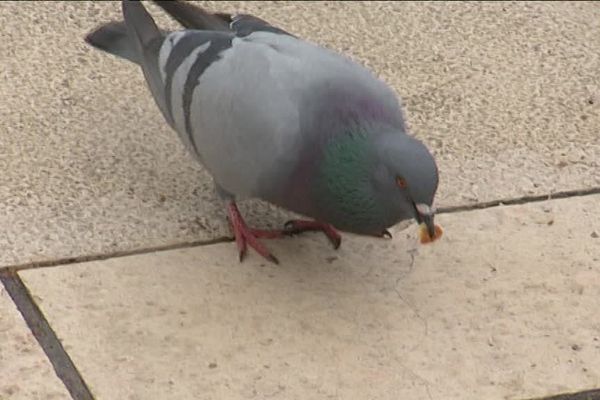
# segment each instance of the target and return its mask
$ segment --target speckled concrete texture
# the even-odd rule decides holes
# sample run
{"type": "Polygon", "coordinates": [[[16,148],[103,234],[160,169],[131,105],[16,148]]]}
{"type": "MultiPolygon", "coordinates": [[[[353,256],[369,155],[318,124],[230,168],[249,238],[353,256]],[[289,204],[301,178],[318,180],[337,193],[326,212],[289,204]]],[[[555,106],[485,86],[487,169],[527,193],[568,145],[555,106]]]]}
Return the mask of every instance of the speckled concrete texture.
{"type": "MultiPolygon", "coordinates": [[[[405,100],[407,116],[413,132],[430,146],[438,157],[441,175],[438,205],[453,205],[514,196],[600,185],[598,127],[600,123],[600,4],[595,2],[478,3],[318,2],[202,2],[211,9],[252,12],[303,37],[347,53],[377,71],[405,100]]],[[[209,176],[184,152],[175,134],[166,127],[144,84],[140,69],[85,46],[83,36],[99,24],[120,17],[118,3],[66,2],[37,3],[3,2],[0,8],[1,97],[0,173],[0,265],[131,249],[182,241],[209,239],[229,233],[221,207],[212,192],[209,176]]],[[[243,208],[250,223],[272,227],[285,221],[285,214],[253,201],[243,208]]],[[[176,26],[158,12],[160,25],[176,26]]]]}
{"type": "Polygon", "coordinates": [[[21,272],[21,277],[35,296],[98,400],[122,398],[135,399],[313,399],[520,399],[600,387],[600,195],[571,199],[445,215],[438,218],[445,229],[445,237],[431,246],[415,246],[414,231],[396,232],[393,240],[348,238],[337,253],[318,235],[268,242],[283,262],[280,266],[267,265],[254,255],[239,265],[231,243],[21,272]]]}
{"type": "Polygon", "coordinates": [[[18,312],[5,289],[0,282],[0,399],[5,400],[66,400],[71,398],[63,384],[56,375],[49,361],[18,312]]]}

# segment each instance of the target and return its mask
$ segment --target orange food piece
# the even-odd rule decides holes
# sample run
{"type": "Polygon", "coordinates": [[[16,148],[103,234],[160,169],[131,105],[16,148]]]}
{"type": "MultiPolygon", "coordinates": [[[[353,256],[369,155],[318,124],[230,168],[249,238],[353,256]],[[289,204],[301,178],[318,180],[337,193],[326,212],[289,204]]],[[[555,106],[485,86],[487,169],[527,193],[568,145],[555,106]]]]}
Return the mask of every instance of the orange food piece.
{"type": "Polygon", "coordinates": [[[439,239],[442,235],[443,231],[440,226],[436,225],[434,229],[435,233],[434,238],[430,238],[429,234],[428,234],[426,225],[421,223],[420,227],[419,234],[421,244],[427,244],[439,239]]]}

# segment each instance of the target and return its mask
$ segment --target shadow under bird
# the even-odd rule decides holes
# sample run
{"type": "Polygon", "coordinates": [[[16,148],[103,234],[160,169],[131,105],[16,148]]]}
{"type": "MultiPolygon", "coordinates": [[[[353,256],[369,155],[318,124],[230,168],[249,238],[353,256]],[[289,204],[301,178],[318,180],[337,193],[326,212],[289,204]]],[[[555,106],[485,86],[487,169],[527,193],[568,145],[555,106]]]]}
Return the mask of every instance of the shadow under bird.
{"type": "Polygon", "coordinates": [[[248,246],[273,262],[278,261],[259,239],[279,237],[310,230],[324,232],[337,249],[342,240],[336,229],[358,234],[385,237],[390,235],[387,229],[401,221],[415,219],[421,226],[421,242],[430,242],[441,236],[441,229],[435,225],[433,203],[438,184],[438,171],[433,157],[423,143],[408,134],[400,103],[392,89],[361,65],[335,52],[303,40],[252,15],[211,13],[185,1],[155,1],[158,5],[182,25],[184,30],[169,32],[159,29],[141,1],[122,1],[123,21],[103,24],[86,37],[86,42],[97,48],[135,63],[141,67],[150,90],[167,123],[175,130],[189,151],[212,175],[219,196],[223,198],[242,260],[248,246]],[[246,198],[258,198],[311,219],[290,221],[280,230],[265,231],[248,227],[236,206],[236,201],[246,198]]]}

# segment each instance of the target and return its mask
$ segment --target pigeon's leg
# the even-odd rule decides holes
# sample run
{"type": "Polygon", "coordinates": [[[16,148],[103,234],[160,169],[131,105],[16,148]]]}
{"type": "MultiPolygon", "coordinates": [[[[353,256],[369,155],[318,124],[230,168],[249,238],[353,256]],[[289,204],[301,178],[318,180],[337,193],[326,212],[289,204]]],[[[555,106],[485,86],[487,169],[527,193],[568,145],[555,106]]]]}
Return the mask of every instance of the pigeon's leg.
{"type": "Polygon", "coordinates": [[[240,213],[234,200],[230,200],[227,205],[228,214],[239,252],[240,261],[242,261],[246,253],[247,247],[248,245],[258,253],[270,261],[278,265],[278,259],[257,239],[262,238],[273,238],[282,237],[283,235],[281,231],[270,231],[254,229],[248,227],[240,213]]]}
{"type": "Polygon", "coordinates": [[[341,236],[333,226],[329,224],[321,222],[316,221],[298,220],[291,220],[285,223],[283,233],[287,235],[291,235],[308,231],[320,231],[324,233],[332,244],[335,249],[339,248],[341,244],[341,236]]]}

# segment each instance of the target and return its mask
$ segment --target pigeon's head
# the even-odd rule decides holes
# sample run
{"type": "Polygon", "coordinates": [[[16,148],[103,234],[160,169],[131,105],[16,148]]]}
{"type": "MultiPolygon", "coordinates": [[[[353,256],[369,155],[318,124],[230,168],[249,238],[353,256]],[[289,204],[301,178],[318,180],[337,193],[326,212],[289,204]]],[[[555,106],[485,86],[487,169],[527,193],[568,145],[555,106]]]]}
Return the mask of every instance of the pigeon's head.
{"type": "Polygon", "coordinates": [[[434,223],[434,211],[433,203],[438,184],[438,171],[434,158],[422,142],[411,136],[397,132],[380,135],[376,140],[374,148],[375,158],[372,173],[372,183],[381,207],[390,218],[399,220],[411,217],[425,227],[430,240],[435,240],[440,234],[434,223]]]}
{"type": "Polygon", "coordinates": [[[381,236],[386,234],[386,229],[404,220],[415,219],[422,227],[421,242],[434,241],[442,233],[434,224],[434,212],[433,203],[438,184],[438,173],[435,161],[428,149],[418,140],[401,132],[397,131],[386,133],[359,132],[338,136],[326,146],[324,161],[321,165],[316,191],[318,200],[318,212],[317,216],[340,229],[356,233],[381,236]]]}

